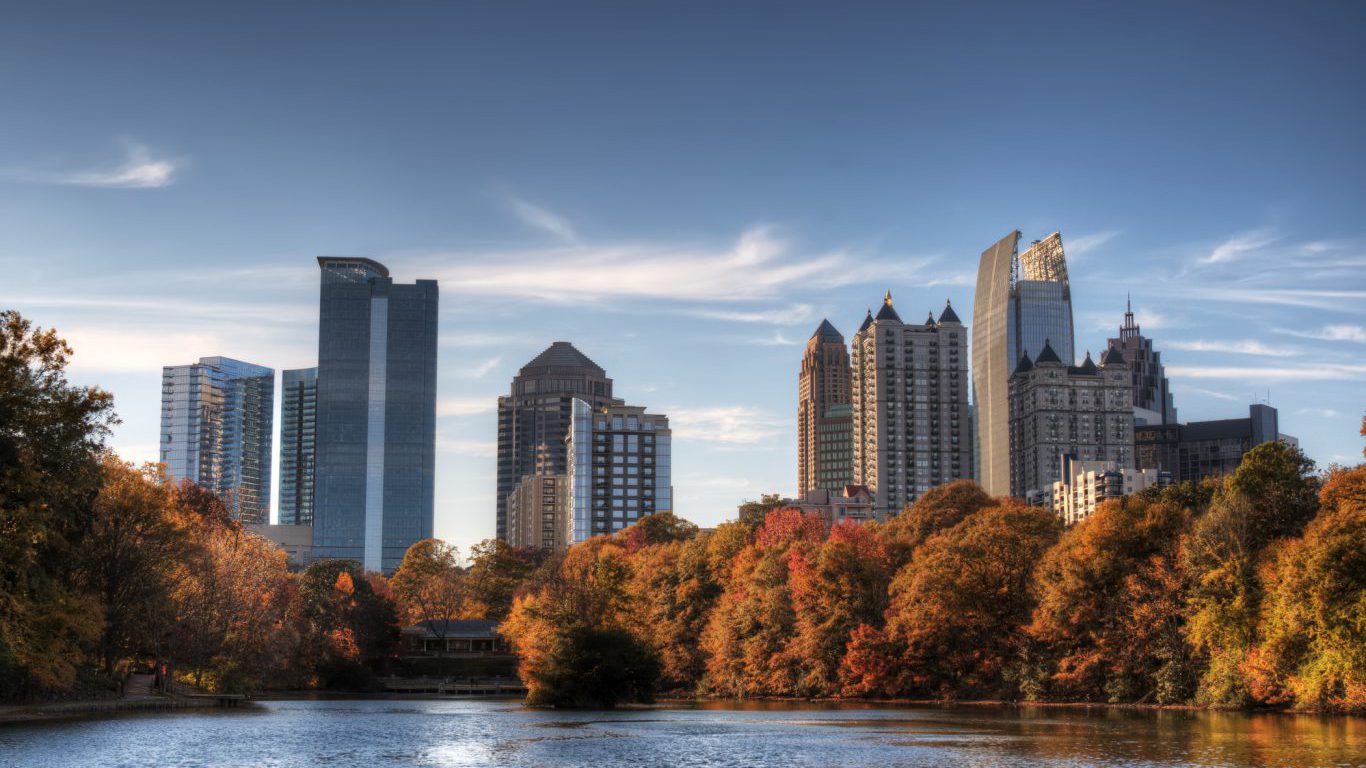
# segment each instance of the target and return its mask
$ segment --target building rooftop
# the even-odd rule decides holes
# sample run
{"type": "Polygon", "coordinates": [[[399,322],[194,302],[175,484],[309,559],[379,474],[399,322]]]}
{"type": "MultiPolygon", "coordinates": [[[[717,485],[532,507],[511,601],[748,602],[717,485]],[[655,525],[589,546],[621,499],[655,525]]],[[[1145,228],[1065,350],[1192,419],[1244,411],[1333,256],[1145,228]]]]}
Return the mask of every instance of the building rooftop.
{"type": "Polygon", "coordinates": [[[1056,363],[1061,364],[1061,360],[1052,347],[1050,340],[1046,339],[1043,347],[1035,359],[1034,364],[1045,363],[1056,363]]]}
{"type": "Polygon", "coordinates": [[[961,323],[960,319],[951,307],[951,302],[946,301],[946,305],[939,318],[938,323],[942,325],[946,323],[961,323]]]}
{"type": "Polygon", "coordinates": [[[553,368],[573,368],[588,369],[597,374],[601,375],[606,374],[604,370],[570,343],[566,341],[557,341],[522,367],[520,374],[524,375],[530,372],[553,368]]]}
{"type": "Polygon", "coordinates": [[[1099,370],[1093,360],[1088,349],[1083,363],[1079,366],[1069,366],[1069,373],[1073,373],[1089,375],[1093,375],[1098,374],[1099,370]]]}
{"type": "Polygon", "coordinates": [[[320,268],[335,265],[339,265],[356,264],[363,265],[375,271],[382,277],[389,277],[388,269],[382,264],[369,258],[349,256],[318,256],[317,258],[320,268]]]}
{"type": "Polygon", "coordinates": [[[898,322],[902,322],[898,314],[894,309],[891,295],[889,289],[884,296],[884,303],[875,319],[876,321],[891,320],[898,322]]]}
{"type": "Polygon", "coordinates": [[[827,319],[823,319],[813,335],[813,338],[820,338],[824,340],[835,341],[844,344],[844,337],[840,333],[827,319]]]}
{"type": "Polygon", "coordinates": [[[1107,366],[1115,364],[1128,365],[1123,355],[1117,347],[1111,346],[1107,351],[1102,360],[1102,365],[1107,366]]]}

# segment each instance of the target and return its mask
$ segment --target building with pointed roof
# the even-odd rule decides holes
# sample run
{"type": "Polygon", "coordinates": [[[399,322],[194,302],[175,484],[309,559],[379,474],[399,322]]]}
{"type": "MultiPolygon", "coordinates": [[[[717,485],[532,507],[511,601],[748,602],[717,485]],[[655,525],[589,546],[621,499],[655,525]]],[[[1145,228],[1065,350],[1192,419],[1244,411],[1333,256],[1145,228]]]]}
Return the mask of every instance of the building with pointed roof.
{"type": "Polygon", "coordinates": [[[1061,458],[1066,455],[1079,462],[1104,462],[1117,472],[1135,467],[1132,395],[1128,368],[1123,358],[1114,348],[1108,349],[1098,366],[1088,351],[1081,365],[1070,365],[1063,361],[1050,342],[1047,338],[1032,362],[1028,355],[1022,355],[1009,380],[1011,495],[1035,504],[1051,503],[1055,483],[1065,479],[1060,476],[1061,458]]]}
{"type": "Polygon", "coordinates": [[[888,293],[875,318],[870,315],[853,339],[851,384],[853,460],[853,483],[867,487],[874,498],[873,515],[880,520],[896,515],[928,489],[947,482],[973,477],[972,431],[968,395],[968,332],[947,304],[939,322],[931,315],[924,324],[902,323],[888,293]]]}
{"type": "Polygon", "coordinates": [[[612,397],[612,381],[601,367],[567,341],[556,341],[521,368],[512,381],[510,393],[498,400],[498,450],[496,505],[497,524],[496,535],[500,540],[510,541],[507,500],[525,477],[530,475],[563,476],[569,472],[565,441],[570,426],[574,401],[578,398],[594,409],[621,403],[612,397]]]}
{"type": "Polygon", "coordinates": [[[1177,414],[1173,396],[1161,359],[1160,353],[1154,350],[1152,340],[1142,335],[1140,327],[1135,321],[1130,300],[1126,299],[1126,310],[1118,337],[1107,339],[1112,352],[1121,355],[1128,364],[1134,389],[1134,408],[1136,425],[1177,424],[1177,414]]]}
{"type": "Polygon", "coordinates": [[[1014,230],[981,254],[973,308],[972,384],[978,458],[977,479],[987,492],[994,495],[1010,494],[1011,472],[1009,389],[1010,375],[1024,355],[1036,359],[1049,339],[1054,354],[1067,366],[1074,362],[1073,321],[1069,281],[1061,235],[1056,232],[1019,253],[1020,231],[1014,230]]]}
{"type": "Polygon", "coordinates": [[[850,356],[844,338],[828,320],[823,319],[807,343],[799,371],[797,427],[798,435],[798,497],[802,498],[815,489],[838,490],[851,481],[849,470],[849,418],[847,407],[850,403],[850,356]]]}

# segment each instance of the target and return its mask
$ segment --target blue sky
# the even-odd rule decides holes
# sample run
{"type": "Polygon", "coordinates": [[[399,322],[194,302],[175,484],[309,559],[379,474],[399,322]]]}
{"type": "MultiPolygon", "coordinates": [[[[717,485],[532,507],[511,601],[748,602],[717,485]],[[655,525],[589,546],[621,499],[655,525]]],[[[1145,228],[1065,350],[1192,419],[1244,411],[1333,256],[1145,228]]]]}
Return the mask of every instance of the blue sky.
{"type": "Polygon", "coordinates": [[[518,367],[555,339],[568,339],[606,368],[622,397],[672,416],[678,512],[705,525],[721,521],[742,499],[795,486],[795,377],[802,344],[825,315],[847,336],[887,288],[907,320],[952,302],[969,319],[978,253],[1014,227],[1034,239],[1060,229],[1070,258],[1079,351],[1100,349],[1121,320],[1126,290],[1168,364],[1183,419],[1234,418],[1269,393],[1287,431],[1320,463],[1358,461],[1366,379],[1366,53],[1360,41],[1366,6],[1350,3],[1146,3],[1118,9],[1094,4],[628,3],[20,4],[0,7],[0,302],[68,335],[77,348],[73,377],[111,389],[123,420],[112,442],[130,459],[156,458],[160,367],[219,353],[282,369],[315,363],[318,254],[366,255],[386,263],[398,280],[441,280],[437,534],[464,547],[493,533],[494,403],[518,367]]]}

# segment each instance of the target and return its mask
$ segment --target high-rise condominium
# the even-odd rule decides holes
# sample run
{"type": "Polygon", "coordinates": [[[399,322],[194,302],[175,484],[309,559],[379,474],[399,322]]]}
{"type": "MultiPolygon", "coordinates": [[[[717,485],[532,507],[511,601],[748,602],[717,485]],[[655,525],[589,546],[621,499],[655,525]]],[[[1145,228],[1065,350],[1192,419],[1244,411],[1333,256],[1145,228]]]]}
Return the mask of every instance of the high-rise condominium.
{"type": "Polygon", "coordinates": [[[848,434],[848,424],[850,397],[850,359],[844,338],[828,320],[823,320],[806,346],[799,373],[798,386],[798,496],[803,499],[810,491],[819,489],[840,491],[851,481],[846,443],[844,461],[825,462],[825,458],[839,454],[839,448],[831,443],[848,434]]]}
{"type": "Polygon", "coordinates": [[[639,518],[673,509],[671,478],[671,435],[666,415],[647,413],[645,408],[618,404],[595,408],[587,401],[575,398],[573,402],[570,430],[567,441],[570,512],[570,543],[578,543],[594,536],[613,533],[634,524],[639,518]]]}
{"type": "Polygon", "coordinates": [[[596,408],[621,403],[612,398],[612,382],[603,369],[568,342],[557,341],[524,366],[512,381],[510,395],[498,398],[498,452],[496,505],[497,537],[504,541],[511,541],[507,520],[507,498],[527,474],[564,475],[569,471],[565,443],[573,411],[573,401],[577,398],[596,408]]]}
{"type": "Polygon", "coordinates": [[[395,284],[384,266],[367,258],[319,257],[321,287],[316,409],[317,426],[312,555],[317,558],[344,558],[358,561],[368,570],[394,571],[411,543],[432,536],[434,471],[438,287],[435,280],[419,280],[414,284],[395,284]]]}
{"type": "Polygon", "coordinates": [[[1023,354],[1009,382],[1010,447],[1012,452],[1010,494],[1039,505],[1050,502],[1054,483],[1063,479],[1060,473],[1062,456],[1085,462],[1111,462],[1116,469],[1134,468],[1134,420],[1132,406],[1132,388],[1127,365],[1119,351],[1109,348],[1098,367],[1088,353],[1080,367],[1065,364],[1046,340],[1041,351],[1033,360],[1023,354]]]}
{"type": "Polygon", "coordinates": [[[1133,402],[1136,425],[1177,424],[1177,415],[1174,401],[1161,359],[1160,353],[1154,350],[1152,340],[1142,335],[1140,327],[1135,321],[1131,305],[1127,301],[1124,321],[1119,330],[1119,337],[1108,339],[1108,346],[1119,350],[1128,364],[1134,389],[1133,402]]]}
{"type": "Polygon", "coordinates": [[[967,330],[947,304],[937,322],[931,313],[923,324],[902,323],[888,293],[877,316],[868,315],[853,340],[852,399],[853,483],[866,486],[875,498],[874,516],[883,519],[895,515],[929,488],[957,479],[972,478],[972,436],[968,408],[967,330]]]}
{"type": "Polygon", "coordinates": [[[1009,377],[1022,356],[1037,357],[1047,340],[1062,363],[1070,366],[1074,361],[1073,323],[1070,290],[1062,242],[1059,232],[1034,243],[1022,254],[1017,250],[1021,234],[1017,229],[982,253],[976,285],[972,335],[972,384],[978,457],[977,478],[985,490],[992,495],[1008,495],[1011,487],[1009,391],[1009,377]]]}
{"type": "Polygon", "coordinates": [[[170,478],[189,480],[223,497],[233,517],[247,523],[269,522],[274,384],[274,369],[219,356],[201,358],[197,364],[163,367],[160,456],[170,478]]]}
{"type": "Polygon", "coordinates": [[[317,378],[318,368],[283,370],[282,375],[280,446],[279,521],[281,525],[312,525],[314,505],[314,483],[316,462],[317,396],[317,378]]]}
{"type": "Polygon", "coordinates": [[[572,523],[569,511],[569,479],[567,475],[549,475],[531,474],[524,476],[507,498],[507,510],[508,542],[515,547],[556,551],[567,549],[572,541],[572,523]]]}

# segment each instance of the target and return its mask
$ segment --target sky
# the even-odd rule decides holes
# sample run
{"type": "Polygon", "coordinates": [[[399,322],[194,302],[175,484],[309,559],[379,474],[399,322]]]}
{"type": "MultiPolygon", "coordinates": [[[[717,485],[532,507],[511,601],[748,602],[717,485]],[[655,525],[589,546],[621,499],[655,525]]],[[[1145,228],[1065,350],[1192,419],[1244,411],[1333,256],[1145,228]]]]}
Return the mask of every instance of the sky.
{"type": "Polygon", "coordinates": [[[795,492],[796,376],[804,342],[826,316],[848,337],[887,289],[908,322],[951,302],[968,321],[979,253],[1015,228],[1029,241],[1061,230],[1072,280],[1078,353],[1102,350],[1122,320],[1126,295],[1164,358],[1182,420],[1240,417],[1267,399],[1318,464],[1359,462],[1366,389],[1366,88],[1365,5],[1357,3],[988,3],[122,3],[0,3],[0,304],[64,335],[76,349],[70,377],[112,391],[121,421],[110,442],[129,461],[156,460],[161,367],[221,354],[281,369],[316,365],[318,255],[364,255],[386,264],[397,281],[440,280],[436,534],[464,548],[494,533],[495,405],[519,367],[555,340],[569,340],[608,371],[618,396],[671,417],[677,513],[714,526],[761,492],[795,492]]]}

